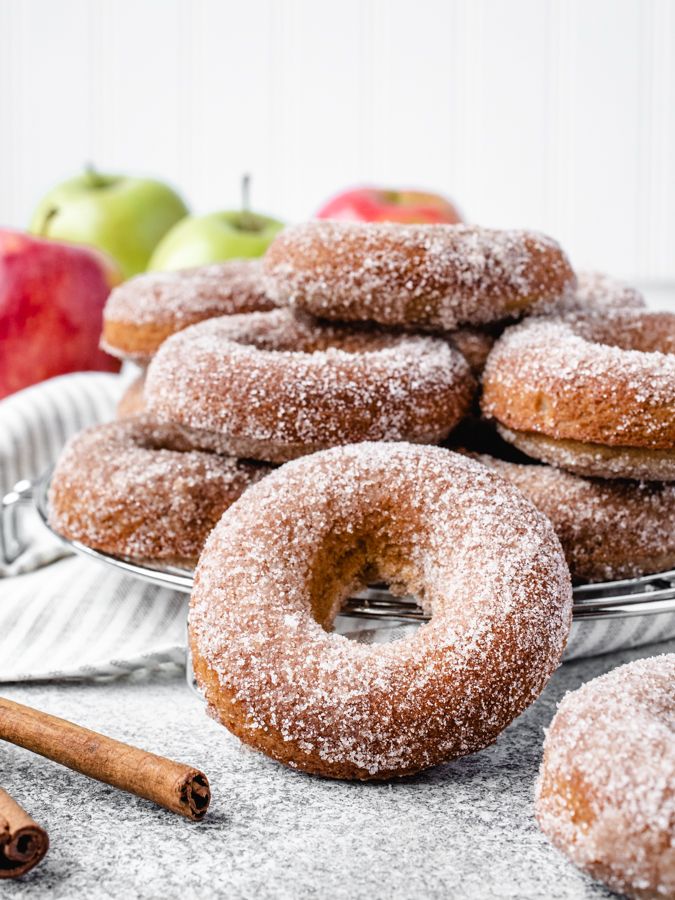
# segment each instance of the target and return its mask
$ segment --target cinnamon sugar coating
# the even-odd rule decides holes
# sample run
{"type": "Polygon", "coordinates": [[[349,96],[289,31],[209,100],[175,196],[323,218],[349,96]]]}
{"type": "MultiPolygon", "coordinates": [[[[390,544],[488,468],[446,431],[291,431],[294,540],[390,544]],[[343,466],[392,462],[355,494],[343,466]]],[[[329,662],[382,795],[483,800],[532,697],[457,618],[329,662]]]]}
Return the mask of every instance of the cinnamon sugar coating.
{"type": "Polygon", "coordinates": [[[86,428],[69,441],[57,462],[49,490],[49,522],[54,529],[67,538],[108,553],[146,560],[160,560],[178,563],[194,563],[208,534],[223,513],[246,489],[269,471],[269,467],[193,450],[180,433],[168,426],[156,425],[141,417],[86,428]]]}
{"type": "Polygon", "coordinates": [[[543,832],[573,863],[620,894],[635,898],[666,900],[675,896],[675,654],[669,654],[629,663],[591,681],[564,698],[546,736],[543,759],[536,791],[536,815],[543,832]]]}
{"type": "Polygon", "coordinates": [[[407,444],[367,443],[324,451],[287,464],[253,487],[225,514],[209,538],[198,565],[190,610],[190,636],[196,674],[213,716],[244,741],[287,765],[329,777],[371,779],[411,773],[487,746],[538,695],[561,659],[571,622],[572,596],[569,574],[560,545],[548,520],[508,482],[474,461],[442,448],[407,444]],[[396,591],[413,593],[432,617],[414,636],[379,645],[363,645],[329,631],[334,618],[350,591],[372,580],[386,581],[396,591]]]}
{"type": "Polygon", "coordinates": [[[195,445],[241,457],[280,462],[326,447],[365,440],[409,440],[431,444],[444,438],[468,411],[476,386],[463,356],[443,338],[387,333],[374,329],[321,323],[285,310],[213,319],[193,326],[166,341],[149,366],[145,389],[147,413],[158,421],[174,423],[188,430],[195,445]]]}
{"type": "Polygon", "coordinates": [[[269,293],[280,305],[290,304],[318,316],[341,321],[374,321],[381,324],[450,331],[466,324],[483,324],[519,314],[538,302],[557,300],[573,287],[575,278],[568,260],[556,242],[546,236],[528,231],[501,231],[463,225],[411,225],[325,221],[314,221],[284,229],[270,245],[262,263],[269,293]]]}
{"type": "Polygon", "coordinates": [[[550,519],[560,540],[573,577],[578,580],[595,582],[634,577],[675,568],[675,484],[582,478],[561,469],[545,465],[516,463],[480,453],[476,458],[508,479],[542,512],[550,519]]]}
{"type": "Polygon", "coordinates": [[[529,319],[520,325],[507,330],[491,351],[483,376],[482,412],[511,431],[532,433],[557,440],[568,440],[623,449],[628,448],[672,452],[675,447],[675,314],[666,312],[614,311],[547,319],[529,319]]]}
{"type": "Polygon", "coordinates": [[[152,272],[139,275],[116,287],[109,296],[104,311],[104,322],[101,347],[113,355],[146,363],[168,336],[196,322],[217,316],[229,315],[273,309],[274,305],[263,287],[260,260],[230,260],[225,262],[207,266],[170,272],[152,272]]]}

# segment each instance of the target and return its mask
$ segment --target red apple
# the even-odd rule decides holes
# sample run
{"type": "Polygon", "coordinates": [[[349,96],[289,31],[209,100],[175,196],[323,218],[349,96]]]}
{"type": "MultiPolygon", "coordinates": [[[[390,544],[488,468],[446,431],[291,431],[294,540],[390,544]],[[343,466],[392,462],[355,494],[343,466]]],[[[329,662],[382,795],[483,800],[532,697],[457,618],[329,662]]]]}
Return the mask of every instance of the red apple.
{"type": "Polygon", "coordinates": [[[374,222],[379,221],[391,221],[403,223],[440,223],[455,224],[463,221],[455,205],[440,195],[412,190],[399,191],[369,187],[363,187],[346,191],[332,198],[317,213],[317,218],[326,219],[374,222]]]}
{"type": "Polygon", "coordinates": [[[82,370],[118,371],[120,362],[99,350],[103,306],[112,286],[120,282],[120,274],[113,261],[97,250],[77,245],[36,238],[22,232],[0,229],[0,398],[37,382],[59,374],[82,370]]]}

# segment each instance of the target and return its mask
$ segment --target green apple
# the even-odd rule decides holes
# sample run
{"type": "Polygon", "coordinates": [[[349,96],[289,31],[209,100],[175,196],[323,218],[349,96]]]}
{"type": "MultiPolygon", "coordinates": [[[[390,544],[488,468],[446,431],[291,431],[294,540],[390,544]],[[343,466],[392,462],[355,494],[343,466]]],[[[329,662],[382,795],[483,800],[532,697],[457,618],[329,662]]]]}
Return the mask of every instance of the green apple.
{"type": "Polygon", "coordinates": [[[165,184],[156,180],[98,173],[89,167],[84,173],[54,187],[39,204],[31,221],[29,230],[38,236],[90,245],[107,252],[118,262],[125,279],[145,270],[151,255],[159,241],[175,223],[187,216],[188,209],[177,193],[165,184]]]}
{"type": "Polygon", "coordinates": [[[284,226],[280,221],[244,210],[218,212],[200,216],[189,216],[174,226],[159,243],[152,256],[148,268],[152,270],[173,270],[209,264],[234,258],[261,257],[274,237],[284,226]]]}

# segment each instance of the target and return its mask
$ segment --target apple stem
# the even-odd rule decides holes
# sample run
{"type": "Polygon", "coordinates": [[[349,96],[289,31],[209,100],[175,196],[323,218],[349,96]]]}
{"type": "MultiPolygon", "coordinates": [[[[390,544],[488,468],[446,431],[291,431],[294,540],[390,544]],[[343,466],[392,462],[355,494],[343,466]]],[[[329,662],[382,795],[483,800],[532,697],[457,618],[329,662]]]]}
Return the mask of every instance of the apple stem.
{"type": "Polygon", "coordinates": [[[251,211],[250,206],[250,198],[251,176],[249,173],[244,173],[241,179],[241,203],[240,226],[244,231],[258,231],[259,225],[255,216],[251,211]]]}
{"type": "Polygon", "coordinates": [[[87,162],[84,167],[85,173],[91,187],[101,187],[105,186],[106,182],[105,178],[99,173],[91,162],[87,162]]]}
{"type": "Polygon", "coordinates": [[[242,174],[241,183],[241,203],[242,213],[248,215],[250,212],[250,193],[251,177],[249,173],[242,174]]]}
{"type": "Polygon", "coordinates": [[[47,211],[43,219],[40,227],[37,234],[41,237],[47,237],[48,228],[53,218],[58,214],[59,210],[57,207],[50,207],[47,211]]]}

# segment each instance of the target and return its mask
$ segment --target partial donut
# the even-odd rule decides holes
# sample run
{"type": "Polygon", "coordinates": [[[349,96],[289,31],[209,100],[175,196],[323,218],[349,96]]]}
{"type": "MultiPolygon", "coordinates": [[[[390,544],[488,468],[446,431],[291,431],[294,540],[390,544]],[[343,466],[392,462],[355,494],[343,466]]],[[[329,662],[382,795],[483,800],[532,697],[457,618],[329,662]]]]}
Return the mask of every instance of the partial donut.
{"type": "Polygon", "coordinates": [[[448,342],[435,337],[399,334],[319,323],[306,317],[295,317],[289,309],[214,319],[177,334],[165,342],[149,366],[145,389],[146,410],[154,419],[186,428],[196,446],[241,457],[280,462],[327,447],[367,440],[407,440],[431,444],[445,437],[469,409],[476,386],[465,360],[448,342]]]}
{"type": "Polygon", "coordinates": [[[104,311],[104,322],[101,346],[112,355],[144,363],[148,361],[166,338],[192,324],[213,317],[273,309],[274,305],[263,287],[259,260],[230,260],[225,262],[198,268],[167,272],[151,272],[134,277],[113,290],[108,298],[104,311]]]}
{"type": "Polygon", "coordinates": [[[284,229],[270,246],[262,262],[270,295],[280,304],[290,304],[320,317],[348,321],[374,321],[385,325],[413,326],[427,330],[451,331],[465,324],[484,324],[524,312],[536,303],[561,298],[574,284],[575,278],[569,262],[557,243],[547,236],[528,231],[502,231],[462,225],[402,225],[395,223],[374,223],[314,221],[284,229]]]}
{"type": "MultiPolygon", "coordinates": [[[[613,309],[643,309],[646,305],[643,295],[635,288],[611,276],[596,272],[579,272],[577,276],[577,285],[562,297],[550,302],[539,302],[528,312],[534,315],[557,315],[580,311],[595,312],[613,309]]],[[[499,322],[480,327],[466,326],[446,335],[467,359],[475,376],[480,378],[493,346],[508,324],[514,324],[513,320],[499,322]]]]}
{"type": "Polygon", "coordinates": [[[591,681],[564,698],[546,736],[543,759],[536,790],[536,816],[544,833],[573,863],[618,893],[634,898],[675,898],[675,654],[631,662],[591,681]]]}
{"type": "Polygon", "coordinates": [[[197,569],[189,620],[195,672],[212,715],[243,741],[292,767],[335,778],[381,779],[413,772],[484,748],[536,698],[559,663],[571,623],[572,594],[568,569],[551,524],[512,485],[476,462],[442,448],[400,444],[363,444],[329,450],[289,463],[252,488],[225,514],[207,542],[197,569]],[[373,580],[388,582],[396,592],[413,593],[432,617],[414,636],[385,644],[364,645],[330,632],[332,622],[349,592],[373,580]]]}
{"type": "Polygon", "coordinates": [[[140,415],[144,412],[145,406],[143,394],[145,381],[145,372],[142,372],[128,385],[117,404],[116,411],[116,419],[122,419],[140,415]]]}
{"type": "Polygon", "coordinates": [[[493,348],[483,374],[482,410],[487,417],[495,420],[502,436],[529,455],[580,474],[599,477],[656,480],[675,480],[675,313],[614,310],[600,314],[548,319],[531,319],[506,331],[493,348]]]}
{"type": "Polygon", "coordinates": [[[516,431],[497,423],[498,433],[526,456],[582,476],[609,479],[627,479],[639,481],[675,481],[675,463],[672,450],[658,450],[638,448],[604,446],[599,444],[554,438],[541,434],[516,431]]]}
{"type": "Polygon", "coordinates": [[[460,351],[467,361],[474,376],[480,378],[490,353],[504,326],[500,324],[496,326],[489,326],[481,328],[469,326],[448,333],[444,336],[460,351]]]}
{"type": "Polygon", "coordinates": [[[48,497],[50,526],[61,535],[107,553],[145,560],[162,561],[178,564],[194,564],[208,534],[223,513],[246,489],[269,471],[270,467],[192,450],[180,435],[168,426],[155,425],[141,417],[90,427],[71,439],[62,452],[52,476],[48,497]]]}
{"type": "Polygon", "coordinates": [[[550,519],[561,542],[573,578],[580,581],[596,582],[634,577],[675,568],[675,484],[669,484],[583,478],[551,466],[510,462],[484,454],[477,454],[475,458],[501,474],[518,488],[534,505],[550,519]]]}
{"type": "Polygon", "coordinates": [[[562,314],[570,312],[590,312],[617,309],[642,309],[646,307],[644,296],[637,288],[604,273],[593,271],[577,272],[577,286],[562,298],[552,303],[541,303],[536,306],[535,314],[562,314]]]}

